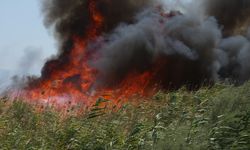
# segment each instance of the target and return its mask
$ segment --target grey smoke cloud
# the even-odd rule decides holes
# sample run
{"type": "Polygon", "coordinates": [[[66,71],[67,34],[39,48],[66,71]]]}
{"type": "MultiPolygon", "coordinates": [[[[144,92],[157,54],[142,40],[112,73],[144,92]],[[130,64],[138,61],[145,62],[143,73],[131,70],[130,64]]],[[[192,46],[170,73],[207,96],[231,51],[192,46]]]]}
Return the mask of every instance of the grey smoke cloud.
{"type": "Polygon", "coordinates": [[[41,70],[39,68],[43,65],[40,65],[44,63],[42,50],[39,48],[29,47],[25,49],[24,48],[23,55],[20,59],[17,65],[17,67],[16,69],[19,75],[27,75],[31,74],[35,72],[37,72],[37,70],[41,70]]]}
{"type": "MultiPolygon", "coordinates": [[[[212,82],[220,79],[224,80],[228,78],[241,82],[250,79],[249,66],[247,62],[250,57],[249,51],[249,33],[245,34],[245,26],[249,26],[249,2],[244,0],[203,0],[198,3],[194,2],[186,6],[181,5],[182,14],[175,12],[169,17],[164,16],[164,12],[158,5],[162,6],[163,0],[156,1],[150,0],[140,0],[136,1],[132,0],[100,0],[95,3],[96,8],[104,17],[104,24],[100,32],[100,39],[103,39],[101,47],[99,41],[89,44],[90,50],[97,45],[97,52],[100,57],[96,60],[89,60],[90,65],[97,69],[98,75],[96,86],[112,86],[124,79],[129,73],[134,72],[140,73],[158,68],[155,73],[154,80],[165,86],[173,84],[177,87],[181,86],[185,84],[200,85],[207,81],[212,82]]],[[[43,69],[41,79],[50,78],[55,70],[63,71],[64,67],[73,59],[69,55],[72,50],[74,42],[73,36],[81,37],[85,37],[88,27],[92,24],[90,7],[92,0],[43,0],[43,12],[45,16],[45,24],[48,28],[52,27],[59,42],[59,56],[46,63],[43,69]]],[[[166,11],[171,13],[167,6],[166,11]]]]}
{"type": "MultiPolygon", "coordinates": [[[[201,18],[187,15],[178,15],[172,18],[163,18],[159,12],[153,9],[149,9],[139,14],[135,19],[137,23],[133,24],[122,24],[111,34],[107,36],[105,40],[110,42],[104,44],[103,48],[99,50],[101,58],[92,64],[100,71],[101,83],[107,84],[112,82],[119,82],[114,79],[118,80],[132,71],[136,70],[142,72],[150,68],[160,58],[167,62],[162,68],[164,70],[171,75],[170,79],[158,79],[161,80],[166,80],[166,85],[173,81],[173,84],[182,84],[196,82],[203,80],[214,80],[216,77],[218,68],[216,68],[217,58],[215,54],[217,50],[216,47],[221,39],[222,35],[216,20],[212,16],[203,20],[201,18]],[[174,74],[179,72],[183,72],[175,77],[174,74]],[[173,80],[179,81],[176,83],[173,80]]],[[[164,76],[160,78],[165,78],[164,76]]]]}
{"type": "MultiPolygon", "coordinates": [[[[43,63],[44,63],[42,50],[40,48],[32,47],[28,47],[23,50],[22,51],[21,56],[14,56],[14,53],[11,58],[11,56],[5,56],[9,58],[8,62],[4,62],[6,63],[10,63],[12,67],[8,70],[4,69],[5,70],[0,70],[0,93],[5,91],[6,89],[11,88],[18,88],[25,84],[25,82],[27,78],[25,77],[32,75],[38,75],[39,77],[39,72],[43,63]]],[[[1,64],[1,60],[0,62],[1,64]]]]}
{"type": "Polygon", "coordinates": [[[70,62],[72,58],[69,57],[69,55],[72,50],[74,43],[73,37],[84,37],[88,31],[88,27],[91,26],[93,21],[91,15],[91,8],[96,7],[95,9],[103,15],[105,23],[103,27],[97,32],[106,33],[111,31],[115,28],[122,22],[132,22],[134,17],[138,12],[147,7],[151,6],[156,1],[152,0],[103,0],[42,0],[42,12],[45,16],[44,21],[46,27],[55,31],[54,33],[58,41],[59,46],[58,55],[46,63],[43,68],[42,73],[42,79],[49,78],[54,70],[60,70],[70,62]]]}
{"type": "MultiPolygon", "coordinates": [[[[228,31],[232,32],[239,27],[234,23],[240,20],[238,23],[245,22],[248,17],[247,15],[240,16],[234,15],[232,16],[228,27],[226,21],[224,25],[219,24],[222,20],[217,16],[212,16],[190,13],[187,8],[187,13],[170,18],[165,18],[164,25],[158,21],[164,19],[158,12],[153,9],[148,9],[136,16],[134,24],[122,24],[115,29],[112,33],[104,37],[107,42],[103,48],[99,50],[101,59],[92,63],[100,72],[100,83],[105,85],[111,82],[117,82],[127,74],[132,71],[136,70],[142,72],[150,68],[158,58],[164,59],[169,62],[163,67],[172,76],[181,72],[182,74],[175,77],[164,76],[168,78],[166,84],[172,83],[177,84],[195,83],[206,80],[210,81],[223,80],[228,78],[241,83],[250,78],[250,66],[248,62],[250,58],[250,44],[249,42],[250,30],[242,35],[229,36],[224,33],[228,31]]],[[[211,1],[211,3],[206,5],[210,9],[210,5],[221,5],[226,2],[222,0],[217,3],[211,1]]],[[[241,5],[237,5],[238,9],[241,9],[241,5]]],[[[236,11],[236,8],[231,11],[236,11]]],[[[242,11],[247,11],[243,9],[242,11]]]]}
{"type": "Polygon", "coordinates": [[[226,38],[221,41],[219,48],[225,52],[227,60],[225,64],[222,68],[222,75],[237,79],[238,80],[244,81],[249,79],[250,77],[250,66],[248,62],[249,62],[250,56],[250,42],[248,36],[249,38],[249,31],[248,29],[248,33],[244,35],[239,35],[226,38]]]}

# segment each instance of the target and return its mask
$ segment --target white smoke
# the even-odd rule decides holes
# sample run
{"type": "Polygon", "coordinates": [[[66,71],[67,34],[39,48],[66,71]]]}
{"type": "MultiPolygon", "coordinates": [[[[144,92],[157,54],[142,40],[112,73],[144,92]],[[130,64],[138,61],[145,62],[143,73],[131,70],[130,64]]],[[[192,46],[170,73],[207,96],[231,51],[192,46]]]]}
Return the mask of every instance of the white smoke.
{"type": "Polygon", "coordinates": [[[42,50],[39,48],[32,47],[28,47],[22,51],[21,56],[15,57],[12,56],[14,55],[5,55],[5,59],[0,59],[0,64],[8,64],[9,67],[11,67],[11,68],[5,67],[5,69],[1,69],[0,72],[0,92],[4,92],[6,89],[16,87],[17,89],[20,85],[25,83],[24,79],[25,80],[27,76],[35,75],[38,76],[40,75],[40,70],[44,63],[42,50]]]}

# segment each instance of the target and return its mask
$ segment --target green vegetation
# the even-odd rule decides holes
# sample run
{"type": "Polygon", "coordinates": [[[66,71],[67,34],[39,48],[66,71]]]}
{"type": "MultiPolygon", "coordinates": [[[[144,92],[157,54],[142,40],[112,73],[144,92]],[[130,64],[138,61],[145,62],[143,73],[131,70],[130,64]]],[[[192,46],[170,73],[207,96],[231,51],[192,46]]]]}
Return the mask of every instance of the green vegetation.
{"type": "Polygon", "coordinates": [[[143,150],[204,150],[209,149],[214,150],[218,149],[233,150],[250,150],[250,81],[242,86],[236,87],[229,85],[217,84],[210,88],[203,88],[197,91],[191,92],[183,88],[177,91],[168,93],[160,92],[149,100],[137,100],[142,102],[139,105],[126,104],[120,109],[113,110],[102,106],[109,101],[98,100],[95,106],[87,113],[75,116],[70,112],[66,115],[62,113],[55,111],[51,108],[47,108],[42,112],[38,113],[33,107],[26,103],[19,101],[12,102],[11,104],[4,99],[0,99],[0,149],[6,149],[30,150],[37,149],[41,150],[54,149],[60,149],[104,150],[128,150],[132,149],[143,150]]]}

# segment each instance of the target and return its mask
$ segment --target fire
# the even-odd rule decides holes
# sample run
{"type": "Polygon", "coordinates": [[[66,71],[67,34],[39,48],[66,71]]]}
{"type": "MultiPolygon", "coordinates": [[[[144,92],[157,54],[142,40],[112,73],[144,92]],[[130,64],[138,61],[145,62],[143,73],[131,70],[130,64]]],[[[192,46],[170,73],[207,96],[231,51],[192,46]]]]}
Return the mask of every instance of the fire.
{"type": "Polygon", "coordinates": [[[50,103],[57,103],[59,97],[65,97],[65,95],[69,96],[73,101],[82,101],[80,100],[87,101],[89,98],[89,91],[93,83],[94,83],[96,71],[89,67],[88,62],[90,55],[86,50],[86,47],[89,41],[95,40],[100,33],[103,23],[104,18],[102,16],[97,10],[95,0],[91,0],[88,5],[89,5],[89,11],[91,22],[87,30],[86,34],[83,38],[74,36],[72,38],[74,42],[74,45],[69,56],[70,59],[64,67],[63,65],[63,69],[53,70],[50,78],[39,81],[37,85],[28,90],[26,94],[27,97],[32,100],[46,99],[50,99],[50,103]]]}
{"type": "Polygon", "coordinates": [[[50,68],[56,68],[55,70],[51,70],[51,74],[48,78],[42,79],[38,79],[38,81],[30,87],[27,88],[23,95],[27,98],[32,102],[43,102],[47,104],[59,106],[63,106],[69,103],[72,105],[76,105],[82,103],[86,106],[92,105],[97,99],[101,97],[108,100],[112,101],[116,105],[120,105],[121,100],[123,102],[134,96],[148,96],[153,95],[156,91],[156,86],[154,82],[152,82],[156,76],[157,72],[160,68],[153,67],[154,69],[149,70],[141,72],[135,71],[128,74],[121,82],[116,85],[111,87],[99,88],[94,88],[95,82],[97,80],[98,70],[92,68],[89,64],[89,59],[98,59],[94,52],[88,50],[88,43],[96,40],[102,33],[103,28],[105,24],[105,19],[98,9],[95,0],[90,0],[88,4],[89,12],[91,22],[87,28],[87,31],[84,37],[79,37],[74,35],[72,36],[73,42],[73,46],[69,54],[69,59],[64,66],[58,68],[52,65],[57,65],[55,64],[51,64],[50,68]]]}

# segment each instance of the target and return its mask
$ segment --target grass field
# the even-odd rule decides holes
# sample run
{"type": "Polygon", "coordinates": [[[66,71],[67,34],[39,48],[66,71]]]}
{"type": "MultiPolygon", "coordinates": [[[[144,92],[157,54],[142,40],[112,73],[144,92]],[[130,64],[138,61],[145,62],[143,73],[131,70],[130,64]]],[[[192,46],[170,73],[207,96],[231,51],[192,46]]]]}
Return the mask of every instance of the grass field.
{"type": "Polygon", "coordinates": [[[125,104],[119,110],[102,107],[109,102],[99,100],[95,106],[86,113],[75,115],[75,113],[70,111],[68,113],[56,111],[49,107],[41,112],[37,112],[35,107],[18,100],[11,102],[5,98],[0,99],[0,149],[33,150],[33,149],[46,150],[48,149],[59,150],[67,149],[72,150],[76,149],[89,150],[128,150],[132,149],[141,150],[200,150],[212,149],[239,150],[250,150],[250,81],[241,86],[237,87],[231,85],[217,84],[210,88],[205,87],[195,92],[191,92],[183,88],[177,91],[171,92],[159,92],[153,97],[147,100],[139,99],[140,105],[125,104]]]}

